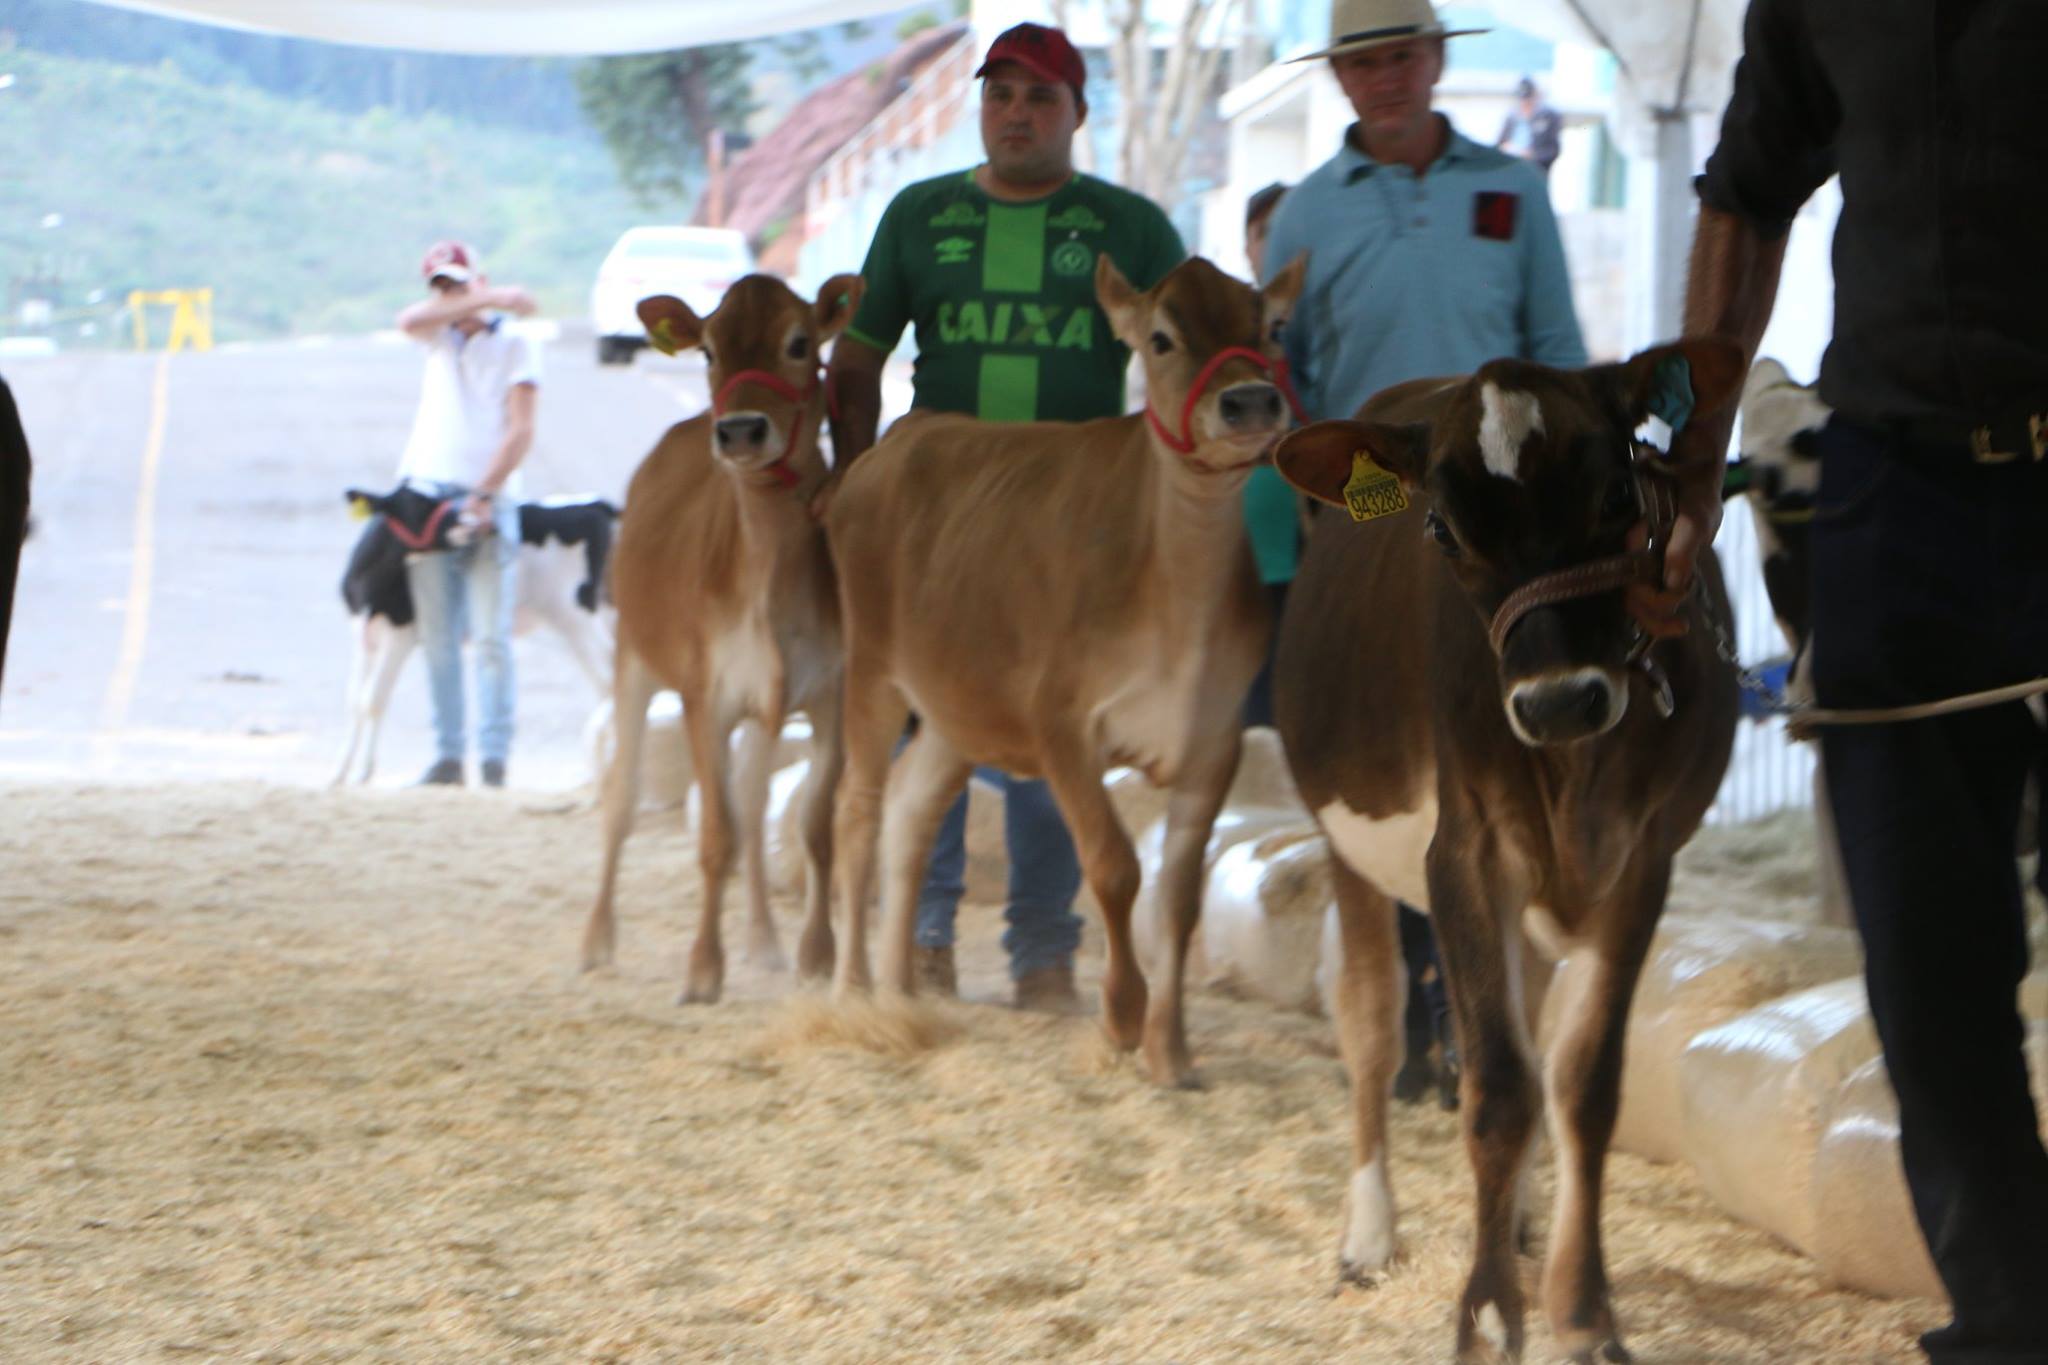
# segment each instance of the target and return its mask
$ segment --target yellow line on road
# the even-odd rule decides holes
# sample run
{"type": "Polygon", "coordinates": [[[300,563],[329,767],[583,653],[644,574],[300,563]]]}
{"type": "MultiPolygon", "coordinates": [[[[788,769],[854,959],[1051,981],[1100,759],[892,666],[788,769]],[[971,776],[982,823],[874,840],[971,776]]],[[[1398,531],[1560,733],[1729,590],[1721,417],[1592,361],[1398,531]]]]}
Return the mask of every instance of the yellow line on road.
{"type": "Polygon", "coordinates": [[[121,650],[105,696],[100,721],[100,731],[111,736],[126,724],[148,635],[154,560],[154,526],[159,472],[167,425],[169,352],[160,357],[154,378],[150,424],[138,483],[134,515],[133,550],[121,650]]]}

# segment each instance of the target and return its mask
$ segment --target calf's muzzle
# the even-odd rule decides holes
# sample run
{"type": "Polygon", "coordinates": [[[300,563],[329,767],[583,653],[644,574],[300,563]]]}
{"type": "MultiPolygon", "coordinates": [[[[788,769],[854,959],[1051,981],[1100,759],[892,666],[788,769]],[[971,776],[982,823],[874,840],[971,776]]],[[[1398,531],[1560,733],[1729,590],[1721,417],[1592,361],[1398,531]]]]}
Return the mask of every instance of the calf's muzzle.
{"type": "Polygon", "coordinates": [[[1234,432],[1256,433],[1270,431],[1281,426],[1285,412],[1284,400],[1278,386],[1268,382],[1250,381],[1232,385],[1218,394],[1218,413],[1223,422],[1234,432]]]}

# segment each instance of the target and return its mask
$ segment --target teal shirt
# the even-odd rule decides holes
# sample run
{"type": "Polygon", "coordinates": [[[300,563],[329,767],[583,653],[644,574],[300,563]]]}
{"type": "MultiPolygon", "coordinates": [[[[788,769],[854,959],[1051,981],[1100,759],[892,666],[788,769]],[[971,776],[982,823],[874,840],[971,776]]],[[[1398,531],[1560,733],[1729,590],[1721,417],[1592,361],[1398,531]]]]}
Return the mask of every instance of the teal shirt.
{"type": "MultiPolygon", "coordinates": [[[[1489,360],[1509,355],[1559,367],[1582,367],[1588,360],[1575,314],[1564,252],[1542,174],[1527,162],[1473,142],[1453,129],[1445,150],[1421,178],[1404,165],[1381,165],[1357,149],[1348,136],[1341,150],[1287,193],[1275,212],[1263,261],[1269,278],[1302,251],[1310,252],[1306,280],[1284,336],[1290,367],[1309,419],[1349,417],[1373,394],[1409,379],[1468,373],[1489,360]]],[[[1297,525],[1290,518],[1283,529],[1277,501],[1260,487],[1280,480],[1262,467],[1246,489],[1246,508],[1263,577],[1273,583],[1291,578],[1297,525]]]]}

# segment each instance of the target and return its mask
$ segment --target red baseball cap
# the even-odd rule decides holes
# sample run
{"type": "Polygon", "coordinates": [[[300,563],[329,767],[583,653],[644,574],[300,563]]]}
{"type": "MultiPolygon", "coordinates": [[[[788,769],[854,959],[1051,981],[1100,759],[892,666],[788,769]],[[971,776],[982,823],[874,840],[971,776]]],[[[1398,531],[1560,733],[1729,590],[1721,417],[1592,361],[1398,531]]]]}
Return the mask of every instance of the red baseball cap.
{"type": "Polygon", "coordinates": [[[1085,62],[1062,30],[1031,22],[1023,22],[1011,27],[993,41],[980,68],[974,74],[975,80],[985,77],[993,67],[1005,62],[1016,62],[1048,80],[1068,84],[1080,98],[1083,94],[1087,77],[1085,62]]]}
{"type": "Polygon", "coordinates": [[[469,281],[477,271],[474,254],[464,243],[453,240],[442,240],[429,247],[421,261],[421,277],[430,283],[437,278],[447,278],[460,283],[469,281]]]}

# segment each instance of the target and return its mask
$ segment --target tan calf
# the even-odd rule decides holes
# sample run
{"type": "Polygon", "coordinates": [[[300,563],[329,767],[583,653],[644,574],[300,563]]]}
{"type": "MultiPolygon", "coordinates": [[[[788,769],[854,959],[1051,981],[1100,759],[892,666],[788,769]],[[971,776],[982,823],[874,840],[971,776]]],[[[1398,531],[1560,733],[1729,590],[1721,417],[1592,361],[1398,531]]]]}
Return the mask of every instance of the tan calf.
{"type": "Polygon", "coordinates": [[[993,425],[956,415],[912,414],[844,475],[826,521],[840,580],[847,653],[847,770],[836,813],[836,898],[844,940],[835,978],[842,991],[868,985],[865,920],[878,815],[883,833],[883,984],[910,994],[914,904],[937,824],[977,763],[1048,780],[1106,922],[1108,961],[1102,989],[1106,1030],[1125,1049],[1144,1042],[1147,1067],[1160,1083],[1192,1083],[1181,1012],[1183,962],[1198,911],[1204,848],[1238,761],[1241,706],[1271,629],[1242,521],[1241,487],[1288,422],[1277,334],[1301,284],[1299,261],[1260,293],[1194,258],[1147,292],[1136,293],[1105,255],[1097,261],[1097,294],[1118,336],[1143,358],[1152,412],[1090,422],[993,425]],[[1160,878],[1173,929],[1168,977],[1151,1001],[1133,954],[1129,920],[1140,868],[1102,784],[1106,768],[1129,763],[1172,792],[1160,878]],[[891,774],[889,759],[911,709],[922,723],[891,774]]]}
{"type": "Polygon", "coordinates": [[[832,798],[841,765],[839,699],[841,660],[836,592],[824,538],[807,506],[827,475],[817,441],[824,409],[819,351],[852,315],[863,285],[857,276],[834,276],[812,305],[769,276],[739,280],[707,319],[672,297],[649,298],[638,306],[650,337],[664,352],[699,346],[706,354],[712,411],[672,426],[634,474],[614,554],[611,585],[618,612],[614,694],[618,741],[604,787],[605,855],[601,883],[584,939],[585,969],[611,962],[615,943],[613,900],[621,848],[633,824],[647,705],[658,689],[679,692],[698,785],[704,902],[682,999],[714,1002],[722,991],[724,962],[719,925],[736,830],[744,860],[750,919],[749,955],[779,967],[783,961],[768,904],[763,829],[772,748],[789,714],[805,712],[813,731],[813,758],[802,817],[806,863],[806,915],[798,950],[799,972],[821,977],[831,970],[832,942],[828,904],[832,798]],[[730,736],[746,721],[735,783],[729,773],[730,736]]]}

